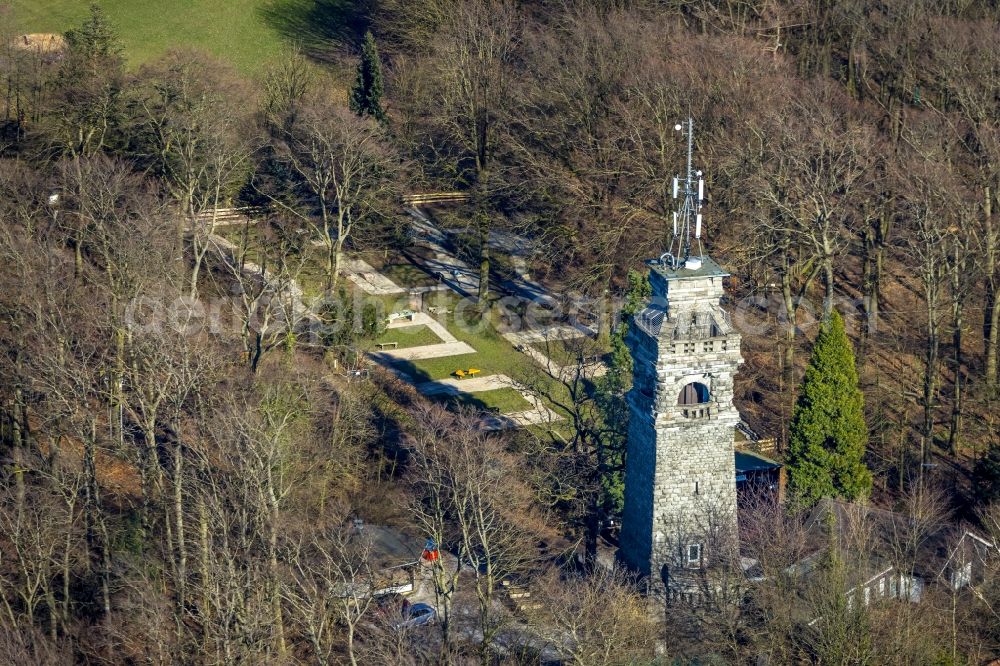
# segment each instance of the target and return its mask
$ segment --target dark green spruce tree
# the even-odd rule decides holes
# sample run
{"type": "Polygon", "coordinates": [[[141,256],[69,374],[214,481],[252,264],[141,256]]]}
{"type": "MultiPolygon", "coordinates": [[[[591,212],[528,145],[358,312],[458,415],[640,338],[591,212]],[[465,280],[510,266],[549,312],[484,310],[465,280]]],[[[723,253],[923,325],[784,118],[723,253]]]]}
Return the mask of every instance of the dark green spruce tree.
{"type": "Polygon", "coordinates": [[[595,382],[596,394],[595,401],[600,411],[605,430],[599,440],[597,455],[602,492],[601,507],[607,514],[620,515],[624,505],[624,461],[628,432],[628,408],[625,398],[626,392],[631,388],[633,367],[631,353],[626,343],[626,338],[632,318],[643,306],[651,291],[648,279],[641,273],[631,270],[628,274],[628,287],[619,320],[610,333],[610,355],[608,372],[595,382]]]}
{"type": "Polygon", "coordinates": [[[373,34],[369,31],[365,34],[360,61],[357,67],[356,79],[351,91],[349,103],[351,110],[360,116],[369,115],[381,122],[385,120],[385,113],[382,107],[383,83],[381,64],[373,34]]]}
{"type": "Polygon", "coordinates": [[[843,320],[838,312],[834,311],[822,327],[814,346],[791,421],[788,465],[792,493],[800,501],[810,505],[824,497],[839,497],[851,500],[865,496],[871,491],[872,477],[863,460],[868,440],[868,433],[863,414],[863,397],[859,388],[853,348],[846,334],[843,320]]]}
{"type": "Polygon", "coordinates": [[[114,29],[108,21],[103,9],[95,3],[90,5],[88,18],[80,27],[69,30],[65,33],[65,37],[72,54],[92,62],[105,63],[109,61],[116,61],[123,58],[124,49],[114,29]]]}

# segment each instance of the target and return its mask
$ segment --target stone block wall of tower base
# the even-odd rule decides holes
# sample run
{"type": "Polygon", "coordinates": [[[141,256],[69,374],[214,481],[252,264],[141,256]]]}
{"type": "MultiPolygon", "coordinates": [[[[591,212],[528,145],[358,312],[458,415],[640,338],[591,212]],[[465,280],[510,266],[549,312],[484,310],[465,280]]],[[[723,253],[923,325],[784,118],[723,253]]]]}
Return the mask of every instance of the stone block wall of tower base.
{"type": "Polygon", "coordinates": [[[686,547],[690,544],[701,544],[703,551],[703,566],[709,566],[725,554],[735,533],[736,507],[735,466],[732,444],[735,424],[731,419],[654,426],[634,412],[630,427],[626,475],[625,502],[621,538],[621,559],[626,566],[640,575],[649,575],[651,585],[658,585],[665,565],[672,569],[688,567],[686,547]]]}

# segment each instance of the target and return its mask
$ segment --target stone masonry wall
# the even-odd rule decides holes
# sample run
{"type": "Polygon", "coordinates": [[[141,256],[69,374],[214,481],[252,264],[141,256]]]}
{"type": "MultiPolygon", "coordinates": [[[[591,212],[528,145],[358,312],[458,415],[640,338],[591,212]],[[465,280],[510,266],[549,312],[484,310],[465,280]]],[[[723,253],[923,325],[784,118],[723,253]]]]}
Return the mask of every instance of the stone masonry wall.
{"type": "MultiPolygon", "coordinates": [[[[632,326],[629,343],[632,350],[635,375],[633,389],[629,394],[630,418],[620,556],[625,565],[658,585],[664,570],[684,565],[685,548],[690,542],[704,545],[704,564],[712,564],[712,544],[735,536],[736,491],[735,487],[734,432],[739,416],[733,404],[733,376],[741,362],[739,335],[721,321],[715,337],[679,337],[665,321],[656,338],[632,326]],[[696,381],[709,387],[709,402],[697,405],[692,419],[677,402],[683,387],[696,381]]],[[[668,319],[717,314],[722,293],[722,276],[672,280],[653,270],[650,277],[654,299],[666,303],[668,319]]]]}

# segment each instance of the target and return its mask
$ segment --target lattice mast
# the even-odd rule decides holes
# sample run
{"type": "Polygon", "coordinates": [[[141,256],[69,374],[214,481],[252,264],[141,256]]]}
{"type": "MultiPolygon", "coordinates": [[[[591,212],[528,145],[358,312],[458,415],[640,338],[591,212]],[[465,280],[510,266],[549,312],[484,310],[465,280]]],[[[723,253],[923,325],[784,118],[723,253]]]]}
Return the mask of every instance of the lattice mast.
{"type": "Polygon", "coordinates": [[[701,267],[704,252],[701,243],[702,217],[702,207],[704,199],[704,182],[702,171],[693,169],[693,119],[689,117],[686,124],[675,124],[675,130],[686,134],[688,148],[686,176],[682,179],[678,174],[673,179],[673,198],[678,201],[677,209],[673,213],[673,233],[668,252],[660,259],[675,270],[682,268],[696,270],[701,267]],[[692,255],[692,238],[697,253],[692,255]]]}

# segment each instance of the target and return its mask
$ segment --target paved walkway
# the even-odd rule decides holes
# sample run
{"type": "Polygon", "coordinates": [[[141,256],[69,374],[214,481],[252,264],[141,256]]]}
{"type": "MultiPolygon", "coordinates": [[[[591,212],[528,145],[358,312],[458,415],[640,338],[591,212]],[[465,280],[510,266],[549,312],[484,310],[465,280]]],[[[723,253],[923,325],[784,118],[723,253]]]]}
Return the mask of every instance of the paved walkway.
{"type": "Polygon", "coordinates": [[[514,388],[518,386],[510,377],[500,374],[465,379],[451,378],[425,382],[414,386],[423,395],[431,396],[444,395],[456,395],[461,392],[472,393],[508,388],[514,388]]]}
{"type": "Polygon", "coordinates": [[[536,329],[531,329],[505,334],[511,336],[519,342],[525,344],[562,340],[567,340],[585,337],[596,337],[596,332],[589,328],[582,325],[555,324],[536,329]]]}
{"type": "MultiPolygon", "coordinates": [[[[477,296],[479,288],[479,267],[473,268],[453,255],[449,248],[448,234],[440,229],[418,208],[411,208],[408,212],[412,219],[411,224],[412,234],[415,240],[430,249],[434,255],[433,259],[413,258],[417,262],[422,264],[433,274],[440,274],[442,278],[454,291],[464,296],[477,296]],[[457,275],[452,275],[449,271],[455,271],[457,275]]],[[[538,282],[528,279],[526,271],[520,270],[521,276],[517,279],[494,280],[491,285],[512,295],[534,301],[551,302],[557,300],[545,287],[538,282]]],[[[508,252],[513,250],[523,257],[526,250],[502,234],[494,232],[491,236],[490,245],[496,248],[503,248],[508,252]]],[[[520,245],[526,243],[526,239],[519,239],[520,245]]]]}
{"type": "MultiPolygon", "coordinates": [[[[434,255],[433,259],[413,257],[413,261],[422,264],[427,271],[441,276],[442,280],[458,294],[467,297],[477,297],[479,286],[479,272],[452,255],[448,249],[448,238],[446,233],[440,229],[418,208],[412,208],[409,212],[412,219],[412,232],[417,241],[429,248],[434,255]]],[[[543,367],[549,374],[558,379],[564,379],[569,372],[576,373],[576,366],[561,366],[530,344],[555,339],[568,339],[585,336],[595,337],[596,331],[581,324],[556,324],[536,329],[503,333],[503,337],[543,367]]],[[[543,285],[528,278],[527,270],[519,270],[519,279],[497,281],[496,286],[513,295],[539,302],[554,302],[558,300],[543,285]]],[[[490,245],[504,251],[521,260],[530,253],[529,241],[514,235],[497,233],[495,237],[491,234],[490,245]]],[[[608,369],[602,361],[584,365],[584,375],[591,378],[605,375],[608,369]]]]}
{"type": "Polygon", "coordinates": [[[420,263],[427,272],[438,277],[446,285],[463,297],[477,297],[479,288],[479,272],[452,254],[447,247],[449,242],[446,234],[437,227],[417,208],[410,209],[412,234],[416,241],[430,249],[433,257],[429,258],[414,257],[413,260],[420,263]]]}
{"type": "Polygon", "coordinates": [[[423,325],[427,327],[445,343],[452,343],[458,341],[447,329],[444,325],[426,313],[420,312],[415,312],[411,317],[397,319],[391,322],[387,326],[388,329],[402,328],[413,326],[423,325]]]}
{"type": "Polygon", "coordinates": [[[377,295],[391,295],[407,293],[407,289],[401,287],[360,258],[345,258],[341,268],[348,278],[368,294],[377,295]]]}
{"type": "Polygon", "coordinates": [[[466,343],[458,340],[437,320],[425,313],[416,312],[410,317],[393,320],[387,325],[387,329],[399,329],[422,325],[427,327],[443,341],[441,343],[398,349],[391,349],[371,353],[372,357],[381,362],[389,362],[401,360],[418,360],[476,353],[475,349],[466,343]]]}
{"type": "Polygon", "coordinates": [[[420,360],[477,353],[475,349],[466,343],[458,342],[435,344],[399,349],[389,349],[370,353],[377,360],[384,360],[388,362],[404,360],[420,360]]]}
{"type": "MultiPolygon", "coordinates": [[[[591,337],[597,333],[582,325],[573,326],[567,325],[553,325],[541,329],[512,332],[502,334],[516,349],[529,356],[554,378],[562,381],[573,379],[578,369],[577,364],[561,365],[533,345],[541,342],[573,339],[586,336],[591,337]]],[[[580,370],[585,378],[596,378],[605,375],[609,369],[601,359],[582,364],[580,370]]]]}
{"type": "Polygon", "coordinates": [[[531,409],[505,414],[491,414],[483,418],[483,427],[489,430],[498,430],[552,422],[563,420],[561,416],[544,405],[541,399],[522,385],[506,375],[498,374],[466,379],[452,378],[426,382],[415,385],[416,390],[426,396],[456,395],[460,393],[475,393],[506,388],[514,388],[532,405],[531,409]]]}

